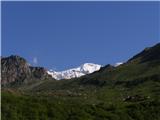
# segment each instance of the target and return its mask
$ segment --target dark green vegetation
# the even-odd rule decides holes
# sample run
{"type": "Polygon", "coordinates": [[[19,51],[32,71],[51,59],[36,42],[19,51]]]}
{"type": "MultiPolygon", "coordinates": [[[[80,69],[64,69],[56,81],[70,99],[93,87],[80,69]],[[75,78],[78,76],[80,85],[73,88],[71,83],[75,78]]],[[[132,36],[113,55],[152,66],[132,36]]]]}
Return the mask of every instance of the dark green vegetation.
{"type": "Polygon", "coordinates": [[[137,55],[132,58],[126,63],[115,68],[109,65],[103,68],[99,71],[89,75],[84,76],[78,79],[64,80],[59,81],[49,80],[38,81],[32,84],[28,85],[26,84],[18,86],[6,87],[2,89],[2,120],[160,120],[160,44],[157,44],[156,46],[146,49],[137,55]]]}

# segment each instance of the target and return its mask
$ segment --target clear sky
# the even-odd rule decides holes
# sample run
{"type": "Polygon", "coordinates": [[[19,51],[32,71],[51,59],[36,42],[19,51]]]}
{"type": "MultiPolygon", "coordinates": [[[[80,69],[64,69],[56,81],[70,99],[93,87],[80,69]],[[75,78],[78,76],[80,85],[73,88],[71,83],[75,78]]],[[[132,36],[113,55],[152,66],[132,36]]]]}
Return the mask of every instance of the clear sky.
{"type": "Polygon", "coordinates": [[[43,66],[49,69],[62,70],[78,66],[84,63],[88,62],[100,64],[104,65],[109,63],[113,64],[117,62],[125,61],[146,47],[154,45],[160,41],[160,32],[159,28],[160,26],[159,22],[160,18],[160,3],[156,2],[2,2],[2,56],[8,56],[14,54],[19,55],[25,58],[32,64],[39,66],[43,66]]]}

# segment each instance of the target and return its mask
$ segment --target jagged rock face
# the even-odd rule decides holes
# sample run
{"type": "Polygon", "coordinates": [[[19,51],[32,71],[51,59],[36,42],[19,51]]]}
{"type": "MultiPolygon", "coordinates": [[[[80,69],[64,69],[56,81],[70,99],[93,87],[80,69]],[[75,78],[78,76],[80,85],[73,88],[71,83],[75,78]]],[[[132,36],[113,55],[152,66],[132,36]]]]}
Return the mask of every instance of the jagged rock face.
{"type": "Polygon", "coordinates": [[[32,75],[33,78],[42,79],[48,78],[52,76],[48,75],[47,70],[42,67],[30,67],[30,68],[32,75]]]}
{"type": "Polygon", "coordinates": [[[31,67],[24,58],[17,56],[12,55],[12,56],[1,58],[1,72],[2,77],[1,84],[4,85],[11,83],[16,83],[14,82],[18,83],[18,84],[31,82],[31,81],[36,79],[41,80],[49,77],[49,76],[44,68],[40,67],[31,67]]]}
{"type": "Polygon", "coordinates": [[[30,77],[31,75],[31,71],[28,64],[27,64],[26,60],[18,56],[15,56],[11,55],[13,56],[2,58],[1,61],[1,66],[2,70],[1,68],[2,76],[2,84],[5,84],[17,81],[21,81],[21,82],[30,77]]]}

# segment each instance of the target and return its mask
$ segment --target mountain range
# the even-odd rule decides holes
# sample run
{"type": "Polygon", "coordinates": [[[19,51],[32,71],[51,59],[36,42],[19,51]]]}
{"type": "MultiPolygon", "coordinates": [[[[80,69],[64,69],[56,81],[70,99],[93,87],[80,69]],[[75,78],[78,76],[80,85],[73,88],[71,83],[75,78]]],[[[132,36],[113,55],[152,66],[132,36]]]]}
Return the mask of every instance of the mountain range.
{"type": "Polygon", "coordinates": [[[24,58],[17,56],[3,57],[1,58],[2,80],[1,82],[2,86],[2,119],[5,120],[75,120],[160,120],[160,48],[160,42],[152,47],[148,47],[139,53],[135,55],[128,60],[122,64],[121,63],[114,66],[109,64],[102,66],[88,63],[80,66],[80,67],[65,71],[60,72],[50,71],[42,67],[34,67],[29,65],[24,58]],[[66,79],[58,80],[54,80],[63,78],[65,76],[61,76],[58,78],[54,77],[54,72],[57,75],[67,73],[66,74],[70,76],[66,79]],[[78,77],[77,72],[83,72],[78,77]]]}
{"type": "Polygon", "coordinates": [[[76,78],[83,76],[87,74],[89,74],[99,70],[101,67],[101,65],[90,63],[86,63],[76,68],[74,68],[67,70],[59,72],[54,71],[50,70],[50,71],[42,67],[34,67],[29,64],[25,59],[17,55],[12,55],[8,57],[3,57],[1,58],[2,72],[2,85],[11,84],[17,83],[16,82],[20,84],[24,82],[25,83],[34,81],[38,80],[49,79],[49,78],[55,80],[67,79],[76,78]]]}
{"type": "MultiPolygon", "coordinates": [[[[8,57],[3,57],[1,58],[2,72],[2,85],[10,84],[14,84],[14,83],[18,82],[19,84],[24,82],[25,83],[35,80],[50,79],[54,78],[52,79],[56,80],[67,79],[77,78],[85,75],[90,74],[96,71],[101,70],[99,69],[103,66],[102,65],[91,63],[85,63],[78,67],[62,71],[56,72],[58,71],[48,70],[43,67],[34,67],[29,64],[25,59],[17,55],[12,55],[8,57]]],[[[116,67],[122,64],[123,63],[116,63],[114,66],[116,67]]]]}

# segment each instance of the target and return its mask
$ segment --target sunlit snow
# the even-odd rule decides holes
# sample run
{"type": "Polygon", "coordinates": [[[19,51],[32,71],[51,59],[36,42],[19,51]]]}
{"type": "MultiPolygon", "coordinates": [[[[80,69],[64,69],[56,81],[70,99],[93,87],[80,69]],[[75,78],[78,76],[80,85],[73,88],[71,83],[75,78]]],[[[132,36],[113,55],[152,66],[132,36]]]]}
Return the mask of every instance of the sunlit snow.
{"type": "Polygon", "coordinates": [[[86,63],[76,68],[71,69],[63,71],[57,72],[58,71],[54,71],[52,70],[48,71],[48,75],[49,74],[54,78],[57,80],[66,79],[68,79],[80,77],[84,75],[92,73],[99,70],[101,67],[101,65],[90,63],[86,63]]]}

